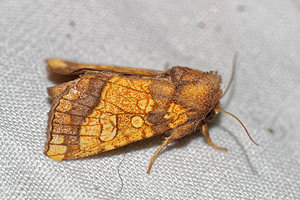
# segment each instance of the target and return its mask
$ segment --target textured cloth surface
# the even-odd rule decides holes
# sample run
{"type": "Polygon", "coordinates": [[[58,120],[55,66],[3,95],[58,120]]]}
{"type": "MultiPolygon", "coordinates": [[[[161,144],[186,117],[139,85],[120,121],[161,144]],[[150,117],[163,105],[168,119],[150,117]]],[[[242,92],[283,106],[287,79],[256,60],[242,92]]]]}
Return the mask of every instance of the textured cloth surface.
{"type": "Polygon", "coordinates": [[[277,1],[271,0],[222,1],[210,0],[178,1],[70,1],[0,0],[0,165],[0,199],[300,199],[300,100],[300,0],[277,1]],[[240,125],[230,116],[222,114],[210,125],[211,137],[217,145],[230,148],[228,152],[217,151],[207,144],[200,133],[194,133],[167,147],[159,156],[154,164],[151,174],[146,173],[150,159],[162,141],[161,137],[152,138],[109,152],[88,158],[63,162],[57,162],[43,155],[47,117],[50,105],[45,89],[58,83],[57,78],[48,75],[44,59],[55,57],[86,63],[102,63],[162,70],[166,64],[187,66],[203,70],[218,70],[223,77],[223,89],[230,78],[232,57],[235,50],[240,52],[239,62],[234,83],[229,93],[222,100],[223,108],[239,116],[260,146],[256,147],[248,138],[240,125]],[[119,168],[120,178],[118,172],[118,166],[124,156],[126,156],[119,168]],[[121,191],[121,178],[124,184],[121,191]]]}

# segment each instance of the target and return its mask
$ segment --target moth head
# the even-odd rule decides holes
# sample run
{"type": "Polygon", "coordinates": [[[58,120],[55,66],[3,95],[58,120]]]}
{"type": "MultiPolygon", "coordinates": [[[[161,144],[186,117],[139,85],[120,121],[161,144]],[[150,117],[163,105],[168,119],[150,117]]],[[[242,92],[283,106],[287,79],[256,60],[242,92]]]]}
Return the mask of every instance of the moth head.
{"type": "Polygon", "coordinates": [[[208,122],[208,123],[212,121],[216,116],[217,114],[216,109],[219,109],[220,107],[220,103],[218,103],[217,106],[208,112],[205,117],[204,122],[208,122]]]}
{"type": "Polygon", "coordinates": [[[248,131],[242,122],[233,114],[223,110],[221,111],[220,100],[226,93],[230,87],[231,83],[232,83],[236,66],[238,55],[239,54],[235,53],[232,66],[232,74],[229,82],[226,88],[223,93],[220,86],[221,84],[221,78],[217,72],[203,72],[199,70],[192,69],[185,67],[174,67],[170,70],[170,74],[177,93],[176,99],[188,107],[192,108],[196,110],[203,123],[211,122],[218,112],[222,112],[232,116],[242,125],[250,139],[253,143],[257,145],[250,135],[248,131]]]}
{"type": "MultiPolygon", "coordinates": [[[[208,112],[208,113],[205,118],[204,123],[209,122],[220,112],[226,113],[227,114],[235,118],[243,127],[249,138],[252,142],[258,146],[258,145],[252,138],[249,133],[247,129],[238,117],[237,117],[233,114],[227,111],[221,109],[221,106],[219,102],[216,107],[208,112]]],[[[220,99],[226,94],[230,87],[234,77],[235,73],[236,66],[237,64],[238,54],[237,52],[234,54],[232,66],[232,70],[231,77],[227,86],[220,98],[220,99]]]]}

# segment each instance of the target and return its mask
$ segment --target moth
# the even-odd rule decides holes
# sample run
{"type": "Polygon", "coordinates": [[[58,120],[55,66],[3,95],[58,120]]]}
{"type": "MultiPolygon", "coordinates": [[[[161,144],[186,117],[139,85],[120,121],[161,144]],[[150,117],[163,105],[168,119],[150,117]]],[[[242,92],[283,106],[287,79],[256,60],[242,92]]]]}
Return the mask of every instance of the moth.
{"type": "MultiPolygon", "coordinates": [[[[204,72],[186,67],[175,66],[165,71],[160,71],[105,65],[95,65],[81,64],[55,59],[47,60],[49,70],[55,73],[68,76],[78,76],[76,79],[48,88],[48,94],[53,102],[50,109],[47,130],[47,140],[44,153],[49,157],[58,161],[73,159],[89,156],[121,147],[140,140],[164,133],[168,135],[162,144],[153,155],[147,172],[149,173],[155,159],[161,150],[168,144],[200,129],[209,144],[216,149],[227,150],[214,144],[210,138],[207,124],[220,112],[224,112],[236,118],[243,126],[251,140],[255,143],[250,136],[246,128],[238,118],[232,114],[221,109],[220,100],[222,96],[221,79],[217,72],[204,72]]],[[[237,55],[233,61],[236,63],[237,55]]]]}

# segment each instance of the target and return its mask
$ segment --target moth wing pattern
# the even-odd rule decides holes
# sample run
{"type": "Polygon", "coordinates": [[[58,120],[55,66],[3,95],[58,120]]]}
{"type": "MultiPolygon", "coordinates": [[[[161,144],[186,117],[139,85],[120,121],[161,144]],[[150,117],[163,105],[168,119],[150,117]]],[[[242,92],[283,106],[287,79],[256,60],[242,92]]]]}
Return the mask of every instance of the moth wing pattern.
{"type": "Polygon", "coordinates": [[[78,80],[76,78],[75,80],[67,82],[65,82],[55,86],[47,88],[47,90],[48,94],[51,99],[52,100],[53,100],[57,97],[61,95],[67,88],[75,84],[78,80]]]}
{"type": "Polygon", "coordinates": [[[163,72],[153,70],[137,68],[123,67],[119,66],[105,65],[100,65],[82,64],[66,61],[61,60],[61,59],[60,59],[55,58],[47,60],[48,68],[48,70],[55,73],[65,75],[74,75],[83,74],[88,71],[90,70],[97,71],[102,71],[113,72],[123,74],[127,74],[146,75],[157,75],[162,73],[163,72]]]}
{"type": "MultiPolygon", "coordinates": [[[[164,72],[142,69],[105,65],[94,65],[82,64],[56,59],[47,60],[49,71],[63,75],[69,75],[69,79],[79,75],[77,79],[49,88],[48,93],[53,102],[49,114],[47,133],[47,140],[44,153],[51,158],[59,161],[84,157],[111,150],[158,134],[169,133],[169,135],[153,155],[147,172],[149,173],[155,159],[161,150],[169,143],[201,128],[204,136],[209,144],[216,149],[227,150],[214,144],[210,138],[207,125],[219,111],[227,113],[239,121],[254,144],[256,144],[241,121],[233,114],[220,109],[220,99],[222,98],[221,79],[217,72],[204,72],[186,67],[175,66],[164,72]]],[[[235,66],[236,56],[232,65],[235,66]]]]}
{"type": "Polygon", "coordinates": [[[122,76],[118,73],[113,73],[112,72],[87,72],[80,78],[73,81],[69,84],[61,86],[60,90],[66,89],[62,92],[58,92],[55,98],[50,111],[47,132],[47,141],[44,154],[56,160],[64,160],[84,157],[117,148],[125,145],[175,128],[186,122],[189,118],[188,113],[184,107],[178,104],[168,102],[174,92],[169,79],[162,81],[147,75],[143,76],[139,75],[130,77],[126,76],[122,76]]]}

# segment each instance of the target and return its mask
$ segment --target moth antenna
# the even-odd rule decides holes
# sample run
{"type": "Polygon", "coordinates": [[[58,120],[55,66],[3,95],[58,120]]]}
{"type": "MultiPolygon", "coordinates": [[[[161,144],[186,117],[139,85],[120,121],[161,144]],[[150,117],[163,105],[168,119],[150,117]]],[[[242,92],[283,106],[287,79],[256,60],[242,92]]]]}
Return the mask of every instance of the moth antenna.
{"type": "Polygon", "coordinates": [[[235,52],[234,57],[233,55],[232,67],[232,71],[230,79],[226,88],[224,92],[221,97],[222,98],[228,91],[233,81],[235,74],[237,62],[238,56],[238,52],[235,52]]]}
{"type": "Polygon", "coordinates": [[[259,146],[252,138],[249,133],[248,131],[242,122],[234,115],[233,114],[223,110],[218,109],[214,109],[214,110],[217,114],[217,112],[222,112],[230,115],[236,119],[236,120],[240,122],[240,123],[243,127],[251,141],[256,145],[259,146]]]}

